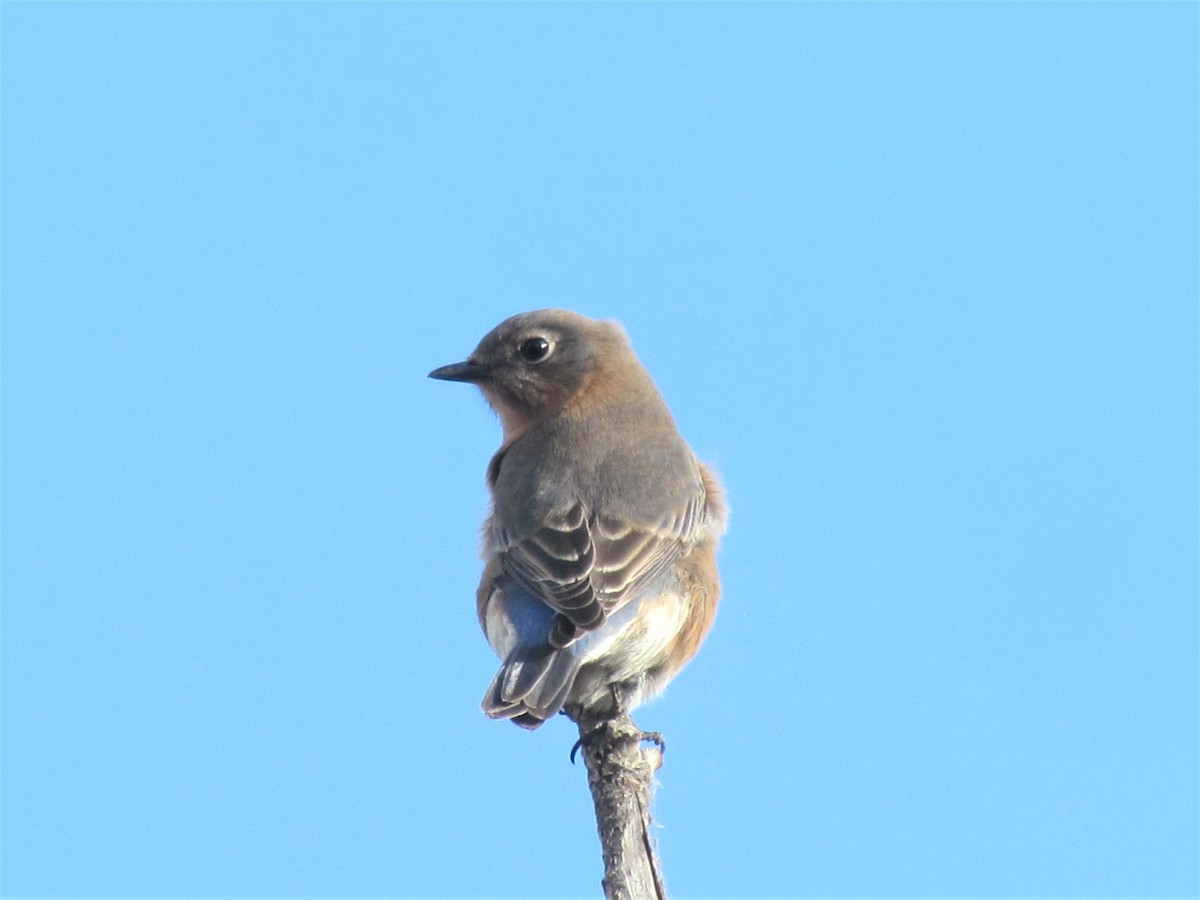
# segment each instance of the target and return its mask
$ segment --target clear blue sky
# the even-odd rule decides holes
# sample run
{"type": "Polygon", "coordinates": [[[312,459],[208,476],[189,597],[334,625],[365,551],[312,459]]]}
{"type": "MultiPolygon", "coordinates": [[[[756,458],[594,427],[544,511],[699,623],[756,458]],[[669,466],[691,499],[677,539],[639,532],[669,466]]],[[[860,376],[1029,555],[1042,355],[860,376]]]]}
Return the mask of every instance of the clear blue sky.
{"type": "Polygon", "coordinates": [[[476,538],[498,426],[472,389],[426,380],[508,314],[552,304],[623,322],[697,452],[724,474],[734,514],[721,559],[726,595],[712,636],[696,661],[638,721],[670,742],[656,805],[667,877],[676,895],[1184,895],[1197,893],[1197,5],[1193,3],[533,4],[3,3],[3,884],[8,895],[597,895],[601,868],[583,769],[566,763],[574,732],[564,719],[531,734],[484,718],[476,706],[497,664],[475,624],[476,538]]]}

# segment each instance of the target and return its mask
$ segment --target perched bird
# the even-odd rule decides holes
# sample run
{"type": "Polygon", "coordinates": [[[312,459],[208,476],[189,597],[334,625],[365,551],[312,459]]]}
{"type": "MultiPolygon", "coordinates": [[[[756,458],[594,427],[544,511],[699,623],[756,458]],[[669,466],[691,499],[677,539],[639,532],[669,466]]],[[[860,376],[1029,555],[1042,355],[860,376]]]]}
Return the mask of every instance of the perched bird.
{"type": "Polygon", "coordinates": [[[484,571],[477,593],[477,614],[488,641],[503,662],[481,704],[485,713],[533,730],[564,708],[572,718],[609,716],[628,711],[661,691],[696,653],[715,616],[720,591],[714,553],[727,516],[718,480],[683,441],[661,396],[617,322],[593,320],[568,310],[546,309],[514,315],[489,332],[465,361],[435,369],[428,377],[476,384],[501,420],[504,437],[486,472],[493,504],[483,528],[484,571]]]}

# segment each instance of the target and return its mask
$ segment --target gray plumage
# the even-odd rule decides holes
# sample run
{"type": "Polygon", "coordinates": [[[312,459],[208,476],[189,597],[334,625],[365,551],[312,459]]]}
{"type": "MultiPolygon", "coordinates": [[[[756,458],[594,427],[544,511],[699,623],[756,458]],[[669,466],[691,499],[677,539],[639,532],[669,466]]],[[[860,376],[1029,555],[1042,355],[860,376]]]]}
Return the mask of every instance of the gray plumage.
{"type": "Polygon", "coordinates": [[[485,336],[467,361],[433,371],[431,377],[477,383],[504,423],[504,442],[487,469],[493,504],[484,532],[485,571],[477,597],[481,626],[504,663],[482,701],[485,713],[533,728],[564,707],[576,713],[628,709],[659,690],[696,651],[713,618],[719,589],[712,557],[726,517],[718,483],[678,434],[672,415],[617,324],[592,320],[564,310],[541,310],[512,317],[485,336]]]}

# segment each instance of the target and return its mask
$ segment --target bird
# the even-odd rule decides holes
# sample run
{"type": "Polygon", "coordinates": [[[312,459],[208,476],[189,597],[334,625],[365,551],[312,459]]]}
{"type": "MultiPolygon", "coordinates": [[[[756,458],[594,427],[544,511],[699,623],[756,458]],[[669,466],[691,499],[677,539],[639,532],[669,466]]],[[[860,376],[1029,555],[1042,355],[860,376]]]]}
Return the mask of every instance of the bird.
{"type": "Polygon", "coordinates": [[[485,715],[533,730],[562,711],[574,720],[611,718],[630,711],[661,692],[695,654],[712,626],[721,592],[714,554],[728,518],[722,485],[682,438],[667,405],[618,321],[592,319],[566,309],[540,309],[513,315],[488,332],[465,360],[432,370],[430,378],[476,385],[500,420],[503,440],[485,470],[491,505],[482,529],[483,572],[476,595],[476,612],[486,639],[502,662],[481,703],[485,715]]]}

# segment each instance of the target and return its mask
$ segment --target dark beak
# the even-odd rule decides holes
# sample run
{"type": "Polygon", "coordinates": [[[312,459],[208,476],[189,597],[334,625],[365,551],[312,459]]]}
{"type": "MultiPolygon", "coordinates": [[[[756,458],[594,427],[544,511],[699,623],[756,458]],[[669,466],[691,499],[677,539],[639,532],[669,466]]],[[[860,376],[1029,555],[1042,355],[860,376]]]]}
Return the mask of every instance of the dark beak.
{"type": "Polygon", "coordinates": [[[447,365],[436,369],[429,373],[428,377],[439,380],[476,383],[484,379],[490,371],[490,367],[468,360],[463,362],[447,365]]]}

